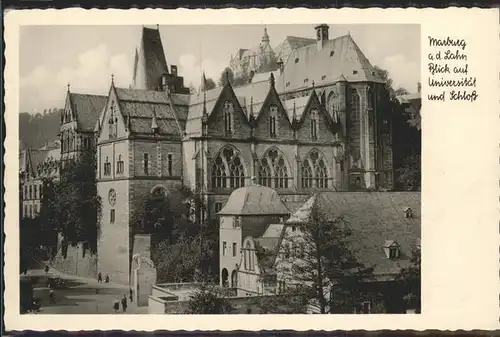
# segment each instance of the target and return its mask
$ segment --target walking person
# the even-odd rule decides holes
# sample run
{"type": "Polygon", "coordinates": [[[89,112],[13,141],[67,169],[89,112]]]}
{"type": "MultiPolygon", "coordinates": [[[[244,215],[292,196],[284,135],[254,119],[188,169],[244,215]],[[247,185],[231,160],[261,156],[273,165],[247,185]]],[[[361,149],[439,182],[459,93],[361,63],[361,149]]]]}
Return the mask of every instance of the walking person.
{"type": "Polygon", "coordinates": [[[130,302],[133,302],[133,292],[131,286],[129,289],[129,296],[130,302]]]}
{"type": "Polygon", "coordinates": [[[102,276],[101,272],[99,272],[97,278],[98,283],[102,283],[102,276]]]}
{"type": "Polygon", "coordinates": [[[49,300],[50,304],[54,304],[56,303],[55,298],[54,290],[51,286],[49,292],[49,300]]]}
{"type": "Polygon", "coordinates": [[[117,297],[114,302],[113,307],[113,308],[115,311],[115,313],[118,313],[119,309],[119,307],[120,301],[118,297],[117,297]]]}
{"type": "Polygon", "coordinates": [[[44,271],[45,269],[45,273],[48,274],[49,268],[48,264],[47,266],[46,264],[44,271]]]}
{"type": "Polygon", "coordinates": [[[109,283],[110,281],[109,275],[106,275],[105,279],[105,283],[109,283]]]}
{"type": "Polygon", "coordinates": [[[127,308],[127,298],[125,293],[121,301],[122,305],[122,308],[123,312],[126,312],[127,308]]]}

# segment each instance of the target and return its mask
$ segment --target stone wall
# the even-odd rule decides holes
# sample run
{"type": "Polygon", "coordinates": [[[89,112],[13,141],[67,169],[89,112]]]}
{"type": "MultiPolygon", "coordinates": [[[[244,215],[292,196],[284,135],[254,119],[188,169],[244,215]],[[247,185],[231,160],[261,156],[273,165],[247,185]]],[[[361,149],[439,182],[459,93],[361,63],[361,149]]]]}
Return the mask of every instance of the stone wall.
{"type": "Polygon", "coordinates": [[[82,277],[97,278],[97,256],[91,254],[89,249],[84,249],[83,243],[76,246],[68,246],[67,249],[66,254],[64,254],[64,248],[60,246],[58,250],[57,254],[51,262],[51,266],[55,269],[66,274],[82,277]]]}

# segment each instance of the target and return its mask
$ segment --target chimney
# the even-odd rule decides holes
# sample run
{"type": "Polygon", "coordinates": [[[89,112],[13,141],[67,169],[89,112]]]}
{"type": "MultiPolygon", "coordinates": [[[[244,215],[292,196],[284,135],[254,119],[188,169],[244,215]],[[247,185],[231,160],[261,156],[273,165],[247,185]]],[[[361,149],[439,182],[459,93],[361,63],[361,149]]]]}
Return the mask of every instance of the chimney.
{"type": "Polygon", "coordinates": [[[329,40],[328,32],[329,30],[329,26],[325,24],[321,24],[315,27],[317,39],[317,45],[318,51],[321,51],[323,48],[324,43],[329,40]]]}
{"type": "Polygon", "coordinates": [[[167,76],[168,76],[165,72],[163,75],[162,73],[161,82],[161,88],[162,90],[166,90],[167,84],[168,84],[168,80],[167,76]]]}
{"type": "Polygon", "coordinates": [[[421,93],[421,82],[418,82],[417,85],[417,89],[418,93],[421,93]]]}
{"type": "Polygon", "coordinates": [[[171,65],[171,69],[170,73],[174,76],[177,76],[177,66],[175,65],[171,65]]]}

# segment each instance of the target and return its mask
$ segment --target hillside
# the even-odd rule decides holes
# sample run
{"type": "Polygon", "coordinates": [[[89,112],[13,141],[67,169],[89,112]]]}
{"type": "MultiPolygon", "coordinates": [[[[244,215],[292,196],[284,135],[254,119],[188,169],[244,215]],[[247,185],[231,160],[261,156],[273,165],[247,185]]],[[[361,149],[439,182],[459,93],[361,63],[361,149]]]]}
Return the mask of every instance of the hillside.
{"type": "Polygon", "coordinates": [[[42,113],[33,114],[22,112],[19,115],[19,127],[20,149],[31,147],[32,148],[38,148],[42,147],[47,143],[58,139],[58,135],[60,126],[60,111],[63,109],[57,109],[56,108],[47,110],[42,113]]]}

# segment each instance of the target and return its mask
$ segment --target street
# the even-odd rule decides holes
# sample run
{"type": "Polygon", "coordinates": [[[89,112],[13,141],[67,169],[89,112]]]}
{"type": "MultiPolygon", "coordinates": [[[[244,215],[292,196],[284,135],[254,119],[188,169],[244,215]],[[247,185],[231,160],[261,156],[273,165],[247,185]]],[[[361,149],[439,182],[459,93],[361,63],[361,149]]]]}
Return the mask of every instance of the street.
{"type": "Polygon", "coordinates": [[[129,297],[129,286],[110,283],[99,283],[95,280],[63,274],[51,268],[47,274],[42,267],[28,270],[27,275],[20,277],[32,279],[34,290],[33,288],[34,298],[38,298],[41,305],[40,311],[37,314],[115,314],[113,307],[113,303],[117,297],[121,300],[126,293],[128,307],[125,313],[122,311],[121,302],[118,314],[134,314],[147,313],[147,306],[137,308],[134,301],[131,303],[129,297]],[[50,303],[48,283],[49,278],[61,278],[64,286],[54,290],[55,303],[50,303]]]}

